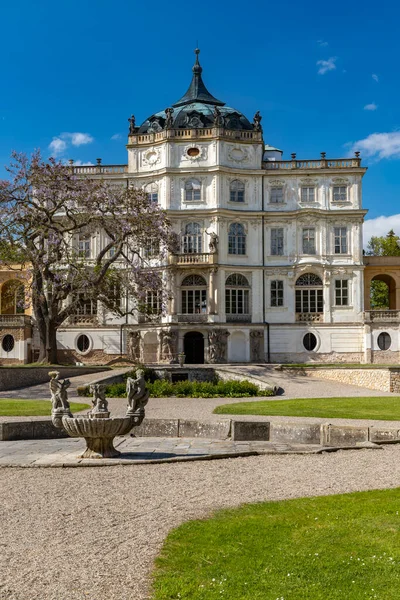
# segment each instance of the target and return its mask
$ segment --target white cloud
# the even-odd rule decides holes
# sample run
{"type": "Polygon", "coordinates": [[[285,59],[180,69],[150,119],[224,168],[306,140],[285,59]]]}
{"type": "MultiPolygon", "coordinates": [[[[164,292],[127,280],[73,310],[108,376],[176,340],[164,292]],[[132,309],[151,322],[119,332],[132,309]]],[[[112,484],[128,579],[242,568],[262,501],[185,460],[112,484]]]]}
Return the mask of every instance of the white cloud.
{"type": "Polygon", "coordinates": [[[323,40],[318,40],[317,42],[320,47],[327,47],[329,45],[328,42],[327,42],[323,40]]]}
{"type": "Polygon", "coordinates": [[[54,155],[55,156],[57,156],[63,153],[67,147],[67,145],[65,141],[60,138],[56,137],[54,137],[52,141],[49,145],[49,148],[54,155]]]}
{"type": "Polygon", "coordinates": [[[73,146],[77,147],[91,143],[95,140],[90,134],[78,132],[63,132],[58,136],[53,138],[52,142],[49,144],[49,148],[53,155],[56,156],[62,155],[68,147],[73,146]]]}
{"type": "Polygon", "coordinates": [[[114,141],[117,141],[122,139],[122,135],[118,133],[116,134],[112,135],[110,139],[114,141]]]}
{"type": "Polygon", "coordinates": [[[351,144],[350,149],[351,154],[356,151],[360,151],[362,156],[375,159],[377,161],[387,158],[400,159],[400,131],[384,133],[374,133],[363,139],[351,144]]]}
{"type": "Polygon", "coordinates": [[[400,235],[400,214],[396,214],[389,216],[380,216],[373,219],[367,219],[364,223],[363,231],[364,233],[364,246],[366,249],[368,242],[372,236],[386,236],[389,231],[393,229],[396,235],[400,235]]]}
{"type": "Polygon", "coordinates": [[[373,102],[364,106],[364,110],[370,111],[374,111],[377,110],[378,106],[373,102]]]}
{"type": "Polygon", "coordinates": [[[73,166],[94,166],[94,163],[90,162],[84,162],[80,160],[75,160],[73,164],[75,165],[73,166]]]}
{"type": "Polygon", "coordinates": [[[377,74],[372,74],[372,77],[374,81],[379,82],[379,78],[377,74]]]}
{"type": "Polygon", "coordinates": [[[317,66],[319,66],[318,73],[322,75],[332,70],[333,70],[337,69],[335,63],[337,59],[336,57],[332,57],[327,60],[320,60],[316,62],[317,66]]]}

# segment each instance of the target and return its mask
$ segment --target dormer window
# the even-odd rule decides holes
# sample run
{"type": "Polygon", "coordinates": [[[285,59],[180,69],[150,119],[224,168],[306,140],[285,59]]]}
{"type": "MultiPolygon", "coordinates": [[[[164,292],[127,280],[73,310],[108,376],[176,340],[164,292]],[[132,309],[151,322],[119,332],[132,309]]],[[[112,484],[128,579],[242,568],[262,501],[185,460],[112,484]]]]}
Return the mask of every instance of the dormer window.
{"type": "Polygon", "coordinates": [[[243,182],[239,180],[235,180],[231,182],[230,187],[230,201],[233,202],[244,202],[245,198],[245,186],[243,182]]]}
{"type": "Polygon", "coordinates": [[[201,199],[201,184],[198,180],[192,179],[185,183],[185,201],[200,201],[201,199]]]}
{"type": "Polygon", "coordinates": [[[338,185],[333,187],[333,201],[338,202],[346,202],[348,198],[347,187],[347,185],[338,185]]]}

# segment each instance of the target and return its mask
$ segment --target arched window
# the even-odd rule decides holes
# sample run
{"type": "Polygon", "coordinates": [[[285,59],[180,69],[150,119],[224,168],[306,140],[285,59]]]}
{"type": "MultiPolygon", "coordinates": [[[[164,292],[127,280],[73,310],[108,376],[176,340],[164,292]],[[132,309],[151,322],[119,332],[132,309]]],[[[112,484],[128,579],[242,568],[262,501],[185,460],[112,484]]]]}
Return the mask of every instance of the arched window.
{"type": "Polygon", "coordinates": [[[245,198],[245,186],[243,182],[239,180],[233,180],[230,185],[230,201],[233,202],[244,202],[245,198]]]}
{"type": "Polygon", "coordinates": [[[198,180],[194,179],[192,179],[185,182],[185,201],[200,201],[201,199],[201,184],[198,180]]]}
{"type": "Polygon", "coordinates": [[[202,234],[200,225],[197,223],[190,223],[186,225],[184,233],[182,237],[182,253],[202,253],[202,234]]]}
{"type": "Polygon", "coordinates": [[[386,332],[381,332],[383,333],[380,333],[377,339],[377,343],[380,350],[387,350],[390,348],[391,344],[391,339],[390,335],[386,332]]]}
{"type": "Polygon", "coordinates": [[[205,314],[207,311],[207,302],[206,298],[207,292],[207,284],[205,279],[199,275],[190,275],[185,277],[181,285],[182,314],[205,314]]]}
{"type": "Polygon", "coordinates": [[[312,273],[306,273],[299,277],[296,282],[296,313],[301,313],[305,314],[314,313],[323,313],[323,284],[320,277],[312,273]]]}
{"type": "Polygon", "coordinates": [[[148,200],[153,203],[158,203],[158,188],[157,184],[153,183],[149,184],[145,186],[145,191],[147,195],[148,200]]]}
{"type": "Polygon", "coordinates": [[[236,255],[246,255],[246,236],[244,226],[238,223],[234,223],[229,227],[228,242],[228,253],[236,255]]]}
{"type": "Polygon", "coordinates": [[[249,318],[250,314],[250,305],[249,301],[250,287],[248,280],[243,275],[234,273],[227,277],[225,285],[225,304],[227,320],[243,320],[249,318]]]}

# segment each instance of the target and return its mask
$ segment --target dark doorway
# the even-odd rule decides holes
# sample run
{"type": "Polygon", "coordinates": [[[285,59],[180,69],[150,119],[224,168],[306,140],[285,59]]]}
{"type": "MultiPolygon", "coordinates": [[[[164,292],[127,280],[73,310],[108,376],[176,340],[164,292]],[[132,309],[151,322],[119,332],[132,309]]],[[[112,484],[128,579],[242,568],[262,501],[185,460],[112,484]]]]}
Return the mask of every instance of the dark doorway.
{"type": "Polygon", "coordinates": [[[184,342],[185,364],[204,364],[204,339],[203,335],[199,332],[190,332],[184,335],[184,342]]]}

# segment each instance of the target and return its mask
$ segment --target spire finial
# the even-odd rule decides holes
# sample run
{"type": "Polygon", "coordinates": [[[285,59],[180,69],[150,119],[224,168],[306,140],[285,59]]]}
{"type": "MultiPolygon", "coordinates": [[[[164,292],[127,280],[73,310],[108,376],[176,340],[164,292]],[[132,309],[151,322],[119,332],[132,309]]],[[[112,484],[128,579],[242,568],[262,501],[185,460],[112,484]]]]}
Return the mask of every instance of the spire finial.
{"type": "Polygon", "coordinates": [[[196,58],[195,63],[192,69],[193,73],[200,73],[202,72],[202,68],[200,65],[199,61],[199,57],[200,49],[198,48],[196,48],[194,52],[195,52],[196,58]]]}

